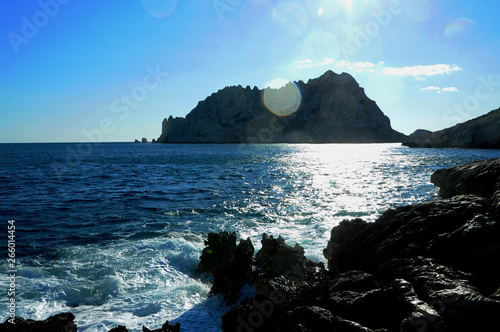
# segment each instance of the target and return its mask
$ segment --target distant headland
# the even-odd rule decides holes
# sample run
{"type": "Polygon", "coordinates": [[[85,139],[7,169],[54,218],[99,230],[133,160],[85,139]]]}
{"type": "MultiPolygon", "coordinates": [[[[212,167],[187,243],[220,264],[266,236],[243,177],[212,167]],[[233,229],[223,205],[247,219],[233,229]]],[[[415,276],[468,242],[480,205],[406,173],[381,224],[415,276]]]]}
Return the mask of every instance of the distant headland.
{"type": "Polygon", "coordinates": [[[389,118],[382,112],[375,102],[367,97],[364,91],[352,76],[346,73],[338,74],[328,71],[320,77],[306,82],[291,82],[279,88],[262,89],[238,86],[227,87],[213,94],[200,103],[184,118],[175,118],[171,116],[163,121],[161,136],[157,139],[157,143],[387,143],[402,142],[408,140],[407,136],[392,129],[389,118]]]}
{"type": "Polygon", "coordinates": [[[430,132],[419,135],[410,136],[409,140],[404,142],[403,145],[411,147],[432,148],[473,148],[496,149],[500,149],[500,108],[479,117],[470,120],[442,130],[434,132],[430,132]]]}

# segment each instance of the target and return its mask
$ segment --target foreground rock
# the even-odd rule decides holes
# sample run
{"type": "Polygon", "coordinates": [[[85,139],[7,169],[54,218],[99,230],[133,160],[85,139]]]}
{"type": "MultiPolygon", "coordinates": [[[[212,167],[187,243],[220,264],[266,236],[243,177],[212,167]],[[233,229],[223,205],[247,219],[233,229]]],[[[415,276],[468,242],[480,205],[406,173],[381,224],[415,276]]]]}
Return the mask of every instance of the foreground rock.
{"type": "Polygon", "coordinates": [[[203,250],[199,267],[200,271],[214,275],[214,280],[211,292],[214,294],[222,294],[231,302],[235,303],[239,297],[238,291],[246,284],[251,281],[251,272],[254,252],[254,248],[250,240],[241,240],[236,246],[236,233],[221,232],[220,234],[210,233],[205,243],[207,247],[203,250]]]}
{"type": "Polygon", "coordinates": [[[171,325],[167,320],[160,329],[151,330],[143,326],[143,332],[180,332],[180,323],[175,324],[177,325],[171,325]]]}
{"type": "Polygon", "coordinates": [[[413,137],[403,143],[403,145],[411,147],[430,148],[473,148],[496,149],[500,149],[500,108],[487,114],[449,128],[423,135],[413,137]]]}
{"type": "Polygon", "coordinates": [[[478,161],[438,171],[433,174],[431,178],[432,183],[440,188],[440,196],[447,198],[457,195],[469,193],[484,197],[492,197],[496,191],[500,190],[500,159],[493,159],[486,161],[478,161]]]}
{"type": "Polygon", "coordinates": [[[0,331],[5,332],[11,331],[22,332],[77,332],[77,327],[74,322],[75,316],[71,313],[63,313],[50,317],[43,321],[35,321],[30,319],[26,320],[22,318],[16,317],[13,323],[8,320],[1,324],[0,325],[0,331]]]}
{"type": "MultiPolygon", "coordinates": [[[[43,321],[25,320],[22,318],[16,317],[13,322],[8,320],[2,324],[0,324],[0,332],[68,332],[77,332],[77,326],[74,322],[75,316],[71,313],[63,313],[61,314],[55,315],[43,321]]],[[[143,326],[142,332],[180,332],[180,322],[172,326],[167,320],[160,329],[151,330],[143,326]]],[[[108,331],[110,332],[128,332],[129,330],[124,326],[120,325],[108,331]]]]}
{"type": "MultiPolygon", "coordinates": [[[[265,235],[262,240],[263,248],[256,255],[250,282],[255,286],[256,295],[231,309],[222,319],[222,331],[466,331],[488,331],[497,326],[497,317],[500,312],[500,272],[496,267],[500,259],[500,191],[493,193],[488,188],[478,196],[474,186],[466,185],[452,197],[386,211],[375,223],[368,223],[360,219],[345,221],[332,229],[330,239],[324,253],[328,263],[328,272],[320,265],[307,260],[298,246],[288,247],[281,238],[274,239],[265,235]]],[[[445,179],[464,178],[466,182],[482,181],[483,177],[498,179],[500,169],[496,166],[497,160],[489,160],[465,165],[436,173],[432,178],[439,178],[438,184],[447,187],[445,179]]],[[[443,193],[450,197],[451,193],[444,189],[443,193]]]]}
{"type": "Polygon", "coordinates": [[[319,78],[304,82],[291,83],[280,89],[271,89],[261,90],[254,88],[237,86],[224,88],[201,102],[184,118],[170,118],[163,120],[162,133],[157,141],[161,143],[279,143],[283,142],[296,143],[374,143],[403,142],[408,137],[391,128],[390,121],[373,101],[368,98],[353,77],[345,73],[339,75],[329,71],[319,78]]]}

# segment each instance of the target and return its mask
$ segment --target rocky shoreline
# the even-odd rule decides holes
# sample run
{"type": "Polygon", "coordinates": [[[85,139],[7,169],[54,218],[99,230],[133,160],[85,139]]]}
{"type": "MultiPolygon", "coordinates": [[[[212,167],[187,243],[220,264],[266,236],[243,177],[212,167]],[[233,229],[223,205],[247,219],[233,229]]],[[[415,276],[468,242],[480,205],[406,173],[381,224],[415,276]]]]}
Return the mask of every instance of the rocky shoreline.
{"type": "MultiPolygon", "coordinates": [[[[329,266],[307,260],[302,246],[288,246],[282,238],[263,235],[261,249],[254,256],[254,247],[249,239],[237,241],[237,234],[224,232],[209,234],[199,264],[200,270],[215,276],[211,294],[219,294],[234,305],[222,318],[222,330],[234,332],[279,331],[296,332],[332,331],[489,331],[497,325],[497,317],[500,312],[500,272],[495,267],[500,260],[500,158],[466,164],[435,172],[430,180],[441,189],[440,194],[443,198],[428,202],[389,210],[373,223],[358,219],[342,222],[331,230],[331,237],[323,253],[329,266]],[[254,296],[248,299],[241,299],[241,287],[254,288],[254,296]]],[[[16,325],[6,322],[0,325],[0,331],[39,331],[70,332],[77,331],[73,315],[67,312],[40,322],[16,318],[16,325]]],[[[181,331],[181,325],[171,326],[167,321],[162,328],[152,331],[181,331]]],[[[128,331],[124,326],[110,330],[116,332],[128,331]]]]}
{"type": "Polygon", "coordinates": [[[263,236],[261,249],[253,258],[253,246],[249,240],[242,240],[236,246],[236,235],[227,233],[210,234],[201,258],[200,269],[214,275],[214,292],[225,296],[228,301],[233,301],[240,285],[249,283],[255,287],[255,296],[236,305],[222,317],[222,331],[288,331],[365,331],[488,331],[497,324],[497,316],[500,311],[500,272],[494,267],[500,260],[500,159],[475,162],[435,172],[431,180],[441,187],[441,194],[449,198],[389,210],[372,224],[359,219],[344,221],[332,229],[330,240],[324,252],[329,268],[306,259],[300,246],[289,247],[283,239],[263,236]]]}

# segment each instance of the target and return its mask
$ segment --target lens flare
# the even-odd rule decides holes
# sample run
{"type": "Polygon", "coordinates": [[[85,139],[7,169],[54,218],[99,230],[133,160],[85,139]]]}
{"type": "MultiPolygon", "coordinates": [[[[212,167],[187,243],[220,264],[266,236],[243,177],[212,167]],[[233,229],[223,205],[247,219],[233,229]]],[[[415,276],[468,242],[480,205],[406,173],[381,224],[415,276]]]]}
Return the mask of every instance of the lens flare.
{"type": "Polygon", "coordinates": [[[163,18],[172,14],[175,10],[178,4],[178,0],[142,0],[142,4],[145,10],[151,15],[158,18],[163,18]]]}
{"type": "Polygon", "coordinates": [[[467,18],[459,18],[447,25],[445,32],[445,37],[450,38],[452,38],[461,35],[470,31],[476,26],[475,22],[467,18]]]}
{"type": "Polygon", "coordinates": [[[342,7],[342,2],[335,0],[305,0],[305,6],[307,10],[312,17],[317,16],[315,17],[320,17],[324,19],[331,18],[338,14],[342,7]]]}
{"type": "Polygon", "coordinates": [[[296,84],[283,79],[277,79],[270,83],[264,91],[264,96],[263,98],[265,106],[273,113],[279,116],[287,116],[297,111],[301,102],[301,94],[296,84]]]}

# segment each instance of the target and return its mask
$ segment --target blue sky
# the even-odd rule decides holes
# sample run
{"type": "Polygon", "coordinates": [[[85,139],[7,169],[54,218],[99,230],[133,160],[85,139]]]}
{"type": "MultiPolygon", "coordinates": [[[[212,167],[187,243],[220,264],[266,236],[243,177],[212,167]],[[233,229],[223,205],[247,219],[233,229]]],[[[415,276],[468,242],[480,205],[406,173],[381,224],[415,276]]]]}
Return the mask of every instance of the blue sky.
{"type": "Polygon", "coordinates": [[[209,95],[226,86],[242,84],[263,88],[277,79],[306,81],[319,76],[328,70],[351,73],[391,120],[393,128],[407,134],[419,128],[438,130],[486,113],[500,106],[500,64],[495,55],[500,54],[498,35],[500,24],[495,15],[500,9],[500,2],[489,0],[480,2],[449,0],[306,0],[287,1],[267,0],[132,0],[126,1],[60,0],[22,1],[6,0],[0,3],[0,142],[48,142],[131,141],[138,137],[157,138],[161,131],[161,121],[170,115],[184,116],[209,95]]]}

